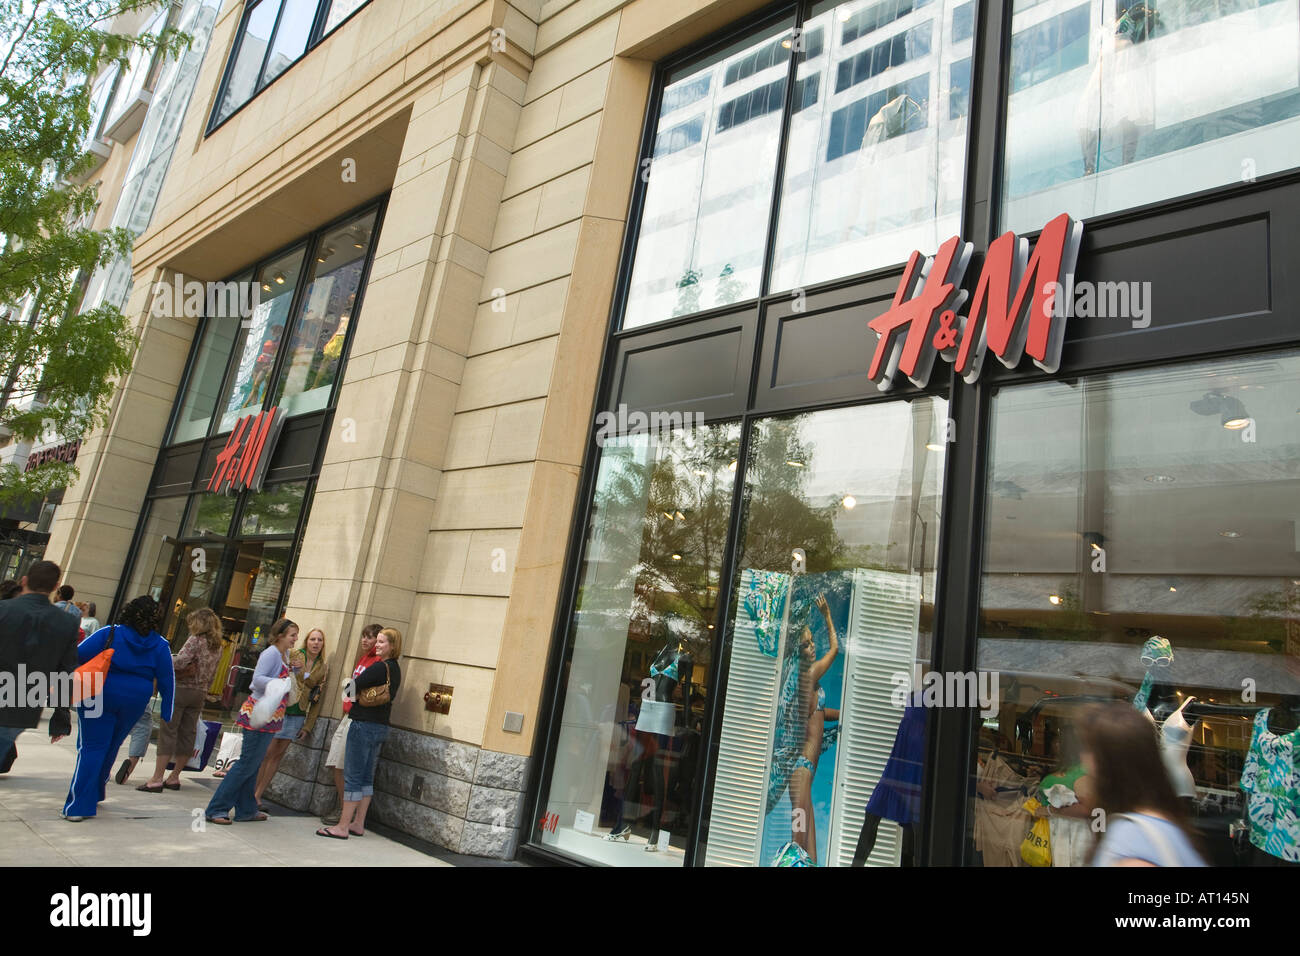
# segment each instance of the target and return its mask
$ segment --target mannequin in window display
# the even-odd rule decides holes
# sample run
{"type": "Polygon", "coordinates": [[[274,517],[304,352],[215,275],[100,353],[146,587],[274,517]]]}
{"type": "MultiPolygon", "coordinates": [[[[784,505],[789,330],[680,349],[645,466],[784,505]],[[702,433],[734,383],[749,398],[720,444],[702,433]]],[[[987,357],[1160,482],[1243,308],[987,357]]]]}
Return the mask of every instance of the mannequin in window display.
{"type": "Polygon", "coordinates": [[[645,850],[657,853],[667,789],[667,763],[673,737],[679,725],[679,707],[672,699],[679,692],[683,700],[690,702],[694,662],[689,644],[681,638],[668,642],[657,654],[649,667],[649,676],[642,680],[642,696],[637,720],[630,745],[633,749],[633,757],[629,764],[627,785],[614,827],[606,839],[629,841],[634,823],[648,822],[650,837],[645,850]],[[648,788],[653,802],[648,814],[642,814],[642,797],[648,788]],[[629,823],[628,813],[634,814],[629,823]]]}
{"type": "Polygon", "coordinates": [[[865,810],[863,824],[851,863],[855,867],[864,867],[874,848],[881,819],[895,821],[902,829],[902,865],[911,866],[913,861],[916,825],[919,821],[927,715],[917,690],[904,710],[890,755],[865,810]]]}
{"type": "Polygon", "coordinates": [[[1184,709],[1197,698],[1188,696],[1183,700],[1171,685],[1160,684],[1153,687],[1148,703],[1148,709],[1143,712],[1158,730],[1162,756],[1171,782],[1177,795],[1185,801],[1194,801],[1197,795],[1195,780],[1187,762],[1195,716],[1190,724],[1183,715],[1184,709]]]}
{"type": "Polygon", "coordinates": [[[1117,136],[1120,142],[1121,164],[1126,165],[1135,160],[1140,139],[1154,128],[1154,98],[1149,77],[1151,60],[1146,42],[1158,29],[1158,13],[1140,1],[1127,7],[1119,0],[1114,30],[1103,31],[1100,51],[1088,83],[1076,109],[1076,124],[1079,134],[1085,176],[1099,171],[1101,153],[1107,147],[1103,141],[1117,136]]]}
{"type": "Polygon", "coordinates": [[[1246,794],[1250,844],[1253,848],[1251,862],[1255,865],[1300,865],[1300,697],[1287,695],[1279,704],[1261,709],[1254,718],[1250,747],[1240,781],[1241,790],[1246,794]]]}

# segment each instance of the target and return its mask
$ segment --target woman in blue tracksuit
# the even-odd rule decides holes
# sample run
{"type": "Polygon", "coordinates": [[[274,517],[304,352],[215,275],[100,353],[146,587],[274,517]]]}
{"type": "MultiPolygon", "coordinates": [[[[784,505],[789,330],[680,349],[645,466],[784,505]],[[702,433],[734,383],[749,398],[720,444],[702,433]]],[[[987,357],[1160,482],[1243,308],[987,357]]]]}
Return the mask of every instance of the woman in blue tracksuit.
{"type": "Polygon", "coordinates": [[[96,814],[97,803],[105,799],[106,784],[123,741],[147,707],[156,686],[162,697],[161,719],[171,720],[175,685],[170,645],[157,631],[159,607],[149,596],[140,596],[124,606],[116,624],[101,628],[78,645],[78,662],[84,664],[110,645],[113,651],[110,668],[98,697],[78,707],[78,757],[63,814],[66,821],[79,822],[96,814]]]}

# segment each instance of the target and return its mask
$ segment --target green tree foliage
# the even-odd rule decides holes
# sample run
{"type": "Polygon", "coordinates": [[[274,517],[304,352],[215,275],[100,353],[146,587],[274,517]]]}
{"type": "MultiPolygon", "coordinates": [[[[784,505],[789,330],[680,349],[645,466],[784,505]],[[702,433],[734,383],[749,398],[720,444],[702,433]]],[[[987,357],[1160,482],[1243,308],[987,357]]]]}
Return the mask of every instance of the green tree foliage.
{"type": "MultiPolygon", "coordinates": [[[[128,322],[113,303],[78,312],[85,284],[95,269],[130,251],[133,236],[124,229],[91,230],[98,201],[95,185],[77,182],[93,164],[81,147],[91,124],[90,83],[102,67],[116,60],[124,71],[133,49],[179,51],[189,39],[170,28],[157,37],[114,34],[108,29],[119,14],[159,8],[159,0],[0,0],[0,428],[22,441],[78,438],[105,422],[116,380],[130,369],[134,342],[128,322]]],[[[26,475],[10,464],[0,474],[0,507],[37,497],[77,478],[74,465],[52,462],[26,475]]]]}

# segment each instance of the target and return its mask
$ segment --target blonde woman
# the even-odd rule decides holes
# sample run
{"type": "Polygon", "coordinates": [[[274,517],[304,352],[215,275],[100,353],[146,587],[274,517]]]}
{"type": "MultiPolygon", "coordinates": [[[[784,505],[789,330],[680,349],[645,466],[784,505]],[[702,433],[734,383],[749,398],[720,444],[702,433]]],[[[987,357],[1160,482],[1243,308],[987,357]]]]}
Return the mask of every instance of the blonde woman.
{"type": "Polygon", "coordinates": [[[191,757],[196,739],[196,732],[206,698],[206,691],[212,682],[221,655],[222,639],[222,622],[213,610],[204,606],[189,614],[185,619],[190,635],[179,654],[172,657],[176,680],[176,695],[173,718],[161,727],[153,776],[136,790],[159,793],[164,789],[178,790],[181,771],[191,757]],[[163,778],[169,761],[173,766],[170,776],[163,778]]]}
{"type": "Polygon", "coordinates": [[[325,657],[325,635],[322,629],[314,628],[307,633],[303,648],[295,649],[290,655],[289,664],[297,693],[295,702],[287,707],[283,726],[271,742],[256,784],[255,794],[260,810],[264,792],[274,777],[291,741],[306,739],[310,734],[321,709],[323,685],[328,676],[328,664],[325,657]]]}
{"type": "Polygon", "coordinates": [[[378,659],[353,680],[352,695],[354,702],[350,712],[351,722],[348,733],[344,773],[344,797],[340,819],[335,826],[316,829],[317,836],[347,840],[351,836],[364,836],[366,815],[372,798],[374,777],[382,745],[388,736],[392,701],[396,698],[401,680],[400,659],[402,635],[396,628],[386,627],[381,630],[375,640],[374,653],[378,659]],[[387,700],[381,703],[369,702],[366,690],[388,688],[387,700]]]}

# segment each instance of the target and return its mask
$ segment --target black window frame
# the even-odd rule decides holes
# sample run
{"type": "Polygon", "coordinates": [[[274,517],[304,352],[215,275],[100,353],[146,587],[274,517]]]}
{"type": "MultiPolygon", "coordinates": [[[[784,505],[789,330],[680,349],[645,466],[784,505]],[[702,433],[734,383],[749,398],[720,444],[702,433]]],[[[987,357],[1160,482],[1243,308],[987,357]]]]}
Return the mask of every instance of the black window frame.
{"type": "Polygon", "coordinates": [[[322,42],[368,7],[372,0],[366,0],[328,32],[324,30],[331,7],[336,0],[318,0],[307,42],[301,54],[274,78],[266,83],[262,82],[282,19],[286,0],[246,0],[210,111],[204,137],[208,137],[237,115],[259,96],[287,74],[322,42]],[[254,12],[265,3],[279,3],[274,25],[256,77],[253,92],[226,116],[218,118],[220,109],[228,90],[234,68],[243,45],[249,21],[254,12]]]}
{"type": "MultiPolygon", "coordinates": [[[[881,396],[841,378],[809,382],[780,396],[771,385],[782,321],[793,311],[788,293],[762,291],[747,300],[628,329],[622,328],[645,195],[645,181],[639,177],[633,184],[587,443],[574,507],[532,744],[519,843],[521,858],[562,866],[591,863],[547,845],[540,840],[539,822],[546,809],[565,698],[563,675],[600,461],[599,425],[621,398],[630,354],[648,348],[688,347],[703,336],[738,331],[740,372],[733,392],[703,405],[709,424],[742,421],[741,443],[718,608],[731,607],[752,421],[777,415],[903,399],[922,393],[906,385],[881,396]]],[[[991,362],[980,380],[969,384],[940,362],[924,393],[945,396],[954,428],[944,468],[930,667],[937,671],[965,672],[976,668],[983,556],[979,549],[986,513],[992,396],[1002,387],[1076,376],[1295,349],[1300,343],[1293,316],[1300,313],[1300,287],[1278,280],[1250,298],[1267,300],[1267,311],[1194,320],[1122,334],[1068,333],[1061,369],[1051,377],[1026,363],[1012,371],[991,362]]],[[[1188,274],[1179,245],[1218,229],[1250,228],[1273,244],[1243,283],[1271,279],[1300,245],[1300,164],[1256,180],[1226,184],[1088,218],[1079,262],[1085,269],[1137,247],[1154,278],[1180,282],[1211,280],[1188,274]]],[[[1000,234],[1005,123],[1011,89],[1010,65],[1012,0],[983,0],[975,5],[969,53],[957,56],[970,70],[960,236],[977,247],[966,281],[978,273],[983,251],[1000,234]]],[[[921,865],[959,865],[972,863],[969,798],[975,718],[967,711],[941,709],[927,732],[924,789],[916,854],[921,865]]],[[[666,77],[744,36],[791,15],[800,28],[812,1],[774,3],[657,63],[643,124],[641,156],[652,156],[666,77]]],[[[725,696],[728,646],[722,643],[725,620],[712,656],[703,757],[696,772],[685,866],[703,862],[725,696]]],[[[903,263],[810,285],[803,313],[889,300],[897,287],[903,263]]],[[[1224,276],[1252,261],[1245,252],[1224,247],[1224,276]]],[[[787,137],[793,84],[788,84],[783,139],[787,137]]],[[[641,411],[686,407],[649,401],[641,411]]],[[[783,157],[776,172],[779,194],[783,157]]]]}

